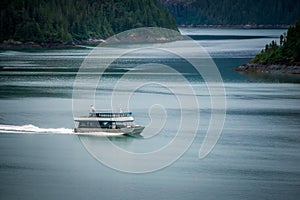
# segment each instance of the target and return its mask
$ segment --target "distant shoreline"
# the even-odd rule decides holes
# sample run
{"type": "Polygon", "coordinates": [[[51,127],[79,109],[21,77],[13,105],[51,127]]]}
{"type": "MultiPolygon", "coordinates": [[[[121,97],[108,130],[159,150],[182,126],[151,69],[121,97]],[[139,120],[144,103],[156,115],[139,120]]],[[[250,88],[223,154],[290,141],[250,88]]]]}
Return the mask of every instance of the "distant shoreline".
{"type": "Polygon", "coordinates": [[[74,44],[53,43],[44,43],[28,42],[24,43],[16,41],[14,42],[9,42],[11,43],[5,42],[0,43],[0,50],[19,49],[81,49],[86,47],[80,45],[74,44]]]}
{"type": "Polygon", "coordinates": [[[178,28],[209,28],[226,29],[286,29],[291,25],[178,25],[178,28]]]}
{"type": "MultiPolygon", "coordinates": [[[[11,40],[1,42],[0,45],[0,50],[15,49],[19,50],[20,49],[82,49],[86,48],[82,45],[92,46],[96,46],[104,40],[100,39],[91,39],[82,41],[78,41],[74,43],[70,44],[55,42],[56,43],[49,42],[45,42],[41,43],[32,41],[28,42],[24,42],[16,41],[12,39],[9,39],[11,40]]],[[[226,29],[286,29],[290,26],[288,25],[178,25],[178,28],[205,28],[226,29]]]]}
{"type": "Polygon", "coordinates": [[[300,66],[292,66],[276,64],[272,64],[266,65],[254,63],[248,63],[246,64],[245,64],[236,68],[235,70],[239,72],[260,72],[272,74],[295,74],[300,75],[300,66]]]}
{"type": "Polygon", "coordinates": [[[6,50],[13,49],[11,50],[17,49],[15,50],[24,49],[84,49],[88,47],[89,46],[96,46],[105,41],[102,39],[96,39],[92,38],[88,40],[76,40],[75,42],[71,43],[50,42],[36,42],[32,41],[26,42],[17,41],[13,39],[11,39],[4,41],[0,43],[0,50],[6,50]]]}

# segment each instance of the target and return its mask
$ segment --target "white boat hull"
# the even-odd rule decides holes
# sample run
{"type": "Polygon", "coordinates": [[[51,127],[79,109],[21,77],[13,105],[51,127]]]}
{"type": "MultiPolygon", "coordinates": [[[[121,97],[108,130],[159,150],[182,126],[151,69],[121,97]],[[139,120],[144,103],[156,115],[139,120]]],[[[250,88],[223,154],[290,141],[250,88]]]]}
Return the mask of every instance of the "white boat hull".
{"type": "Polygon", "coordinates": [[[113,134],[118,135],[124,134],[131,135],[137,135],[141,134],[145,127],[141,126],[136,126],[132,127],[128,127],[119,129],[113,129],[95,128],[76,128],[75,127],[74,132],[78,134],[83,133],[94,133],[99,132],[110,133],[112,136],[113,134]]]}
{"type": "Polygon", "coordinates": [[[125,133],[123,134],[133,135],[137,135],[141,134],[145,127],[141,126],[133,126],[135,127],[131,127],[121,128],[121,131],[125,133]]]}

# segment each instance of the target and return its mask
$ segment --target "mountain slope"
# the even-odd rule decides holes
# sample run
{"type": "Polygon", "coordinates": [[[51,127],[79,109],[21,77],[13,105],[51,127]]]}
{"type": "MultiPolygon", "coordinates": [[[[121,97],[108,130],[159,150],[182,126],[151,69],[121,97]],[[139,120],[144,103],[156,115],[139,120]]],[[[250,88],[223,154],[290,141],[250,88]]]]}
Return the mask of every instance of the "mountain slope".
{"type": "Polygon", "coordinates": [[[68,43],[85,40],[91,38],[106,38],[117,33],[134,28],[141,27],[156,26],[168,28],[177,30],[175,20],[161,4],[155,0],[65,0],[0,0],[0,43],[5,40],[12,39],[23,42],[31,41],[40,43],[45,42],[51,42],[68,43]]]}
{"type": "Polygon", "coordinates": [[[244,25],[248,24],[259,25],[287,25],[294,24],[299,17],[300,19],[300,1],[290,0],[160,0],[169,10],[173,14],[176,16],[177,24],[180,25],[244,25]]]}

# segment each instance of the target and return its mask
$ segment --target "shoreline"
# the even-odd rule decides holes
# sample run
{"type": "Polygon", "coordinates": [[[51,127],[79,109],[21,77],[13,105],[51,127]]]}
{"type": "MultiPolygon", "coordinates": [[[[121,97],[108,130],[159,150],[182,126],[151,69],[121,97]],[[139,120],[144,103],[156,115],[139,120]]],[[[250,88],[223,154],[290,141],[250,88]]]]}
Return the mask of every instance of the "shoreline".
{"type": "MultiPolygon", "coordinates": [[[[41,42],[43,43],[33,41],[23,42],[17,41],[13,39],[9,39],[5,41],[0,42],[0,50],[10,50],[31,49],[82,49],[87,48],[84,46],[96,46],[105,41],[103,39],[95,38],[90,38],[92,39],[82,40],[75,40],[74,42],[70,43],[48,42],[41,42]]],[[[288,25],[180,25],[176,26],[180,29],[181,28],[201,28],[206,29],[204,28],[219,29],[286,29],[290,26],[288,25]]]]}
{"type": "Polygon", "coordinates": [[[103,42],[105,41],[101,39],[97,39],[81,40],[82,41],[76,40],[77,41],[71,43],[55,42],[36,42],[32,41],[26,42],[17,41],[13,39],[9,39],[0,43],[0,50],[11,50],[30,49],[84,49],[90,47],[94,47],[98,45],[103,42]]]}
{"type": "Polygon", "coordinates": [[[205,28],[218,29],[286,29],[291,25],[179,25],[176,27],[181,28],[200,28],[207,29],[205,28]]]}
{"type": "Polygon", "coordinates": [[[300,75],[300,66],[296,65],[295,66],[287,65],[273,64],[269,64],[263,65],[265,64],[252,63],[248,63],[246,64],[245,64],[236,68],[235,67],[235,71],[242,72],[252,72],[257,73],[257,72],[261,73],[276,74],[285,74],[296,75],[300,75]]]}
{"type": "Polygon", "coordinates": [[[2,42],[4,43],[0,43],[0,50],[11,50],[30,49],[84,49],[85,47],[78,44],[72,44],[54,43],[40,43],[30,42],[24,43],[18,42],[12,43],[8,43],[2,42]]]}

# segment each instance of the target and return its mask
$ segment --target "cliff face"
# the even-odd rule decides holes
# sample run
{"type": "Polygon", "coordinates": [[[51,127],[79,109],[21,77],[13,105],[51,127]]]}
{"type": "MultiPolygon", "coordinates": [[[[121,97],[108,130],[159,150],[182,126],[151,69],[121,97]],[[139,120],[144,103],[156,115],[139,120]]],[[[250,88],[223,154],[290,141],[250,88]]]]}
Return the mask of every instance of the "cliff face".
{"type": "Polygon", "coordinates": [[[296,20],[300,18],[300,1],[290,0],[263,0],[261,1],[247,0],[175,0],[160,0],[172,14],[176,15],[177,25],[222,25],[226,26],[231,25],[244,25],[248,24],[255,25],[289,25],[295,23],[296,20]]]}
{"type": "Polygon", "coordinates": [[[175,19],[168,12],[158,1],[154,0],[62,0],[1,0],[0,5],[0,42],[11,39],[13,41],[47,43],[66,43],[79,42],[83,40],[105,38],[120,32],[134,28],[143,27],[162,27],[177,30],[175,19]]]}

